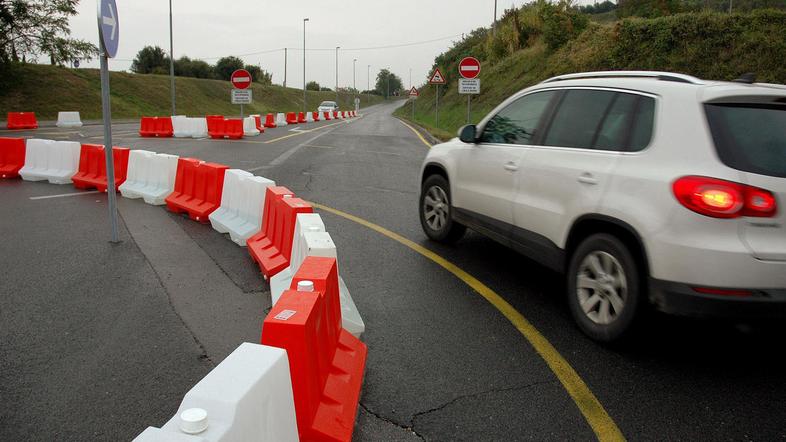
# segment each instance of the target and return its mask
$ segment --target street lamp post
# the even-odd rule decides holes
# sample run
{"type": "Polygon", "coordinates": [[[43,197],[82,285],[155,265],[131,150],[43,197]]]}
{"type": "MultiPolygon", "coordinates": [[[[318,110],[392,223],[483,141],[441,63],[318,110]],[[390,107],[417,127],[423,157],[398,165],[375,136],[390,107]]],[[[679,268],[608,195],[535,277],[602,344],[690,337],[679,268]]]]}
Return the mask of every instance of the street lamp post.
{"type": "Polygon", "coordinates": [[[338,104],[339,99],[338,84],[338,54],[340,47],[336,46],[336,81],[335,85],[336,91],[336,103],[338,104]]]}
{"type": "Polygon", "coordinates": [[[170,68],[171,92],[172,116],[176,115],[175,81],[174,70],[173,38],[173,30],[172,7],[172,0],[169,0],[169,13],[170,35],[170,68]]]}
{"type": "Polygon", "coordinates": [[[303,109],[304,115],[307,111],[306,92],[306,22],[309,21],[309,18],[304,18],[303,21],[303,109]]]}
{"type": "Polygon", "coordinates": [[[370,65],[371,64],[367,65],[367,101],[369,100],[370,88],[370,65]]]}
{"type": "Polygon", "coordinates": [[[357,58],[353,59],[353,101],[352,106],[356,106],[355,102],[357,93],[356,84],[356,66],[357,58]]]}
{"type": "Polygon", "coordinates": [[[390,67],[388,67],[387,70],[387,83],[386,96],[386,100],[390,99],[389,98],[390,92],[390,78],[391,74],[390,67]]]}

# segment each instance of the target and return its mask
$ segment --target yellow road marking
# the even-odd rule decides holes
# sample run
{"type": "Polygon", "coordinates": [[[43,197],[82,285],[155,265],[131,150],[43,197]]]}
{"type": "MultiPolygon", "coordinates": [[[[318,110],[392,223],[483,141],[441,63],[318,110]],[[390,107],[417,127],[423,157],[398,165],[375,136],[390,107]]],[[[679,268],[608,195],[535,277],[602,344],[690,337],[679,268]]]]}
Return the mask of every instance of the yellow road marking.
{"type": "Polygon", "coordinates": [[[414,132],[425,145],[429,148],[433,146],[423,137],[421,133],[414,128],[409,124],[400,119],[399,120],[400,122],[414,132]]]}
{"type": "Polygon", "coordinates": [[[344,124],[348,122],[345,120],[341,120],[343,121],[322,126],[312,129],[300,131],[273,139],[263,142],[267,144],[275,142],[292,137],[308,133],[329,127],[340,124],[344,124]]]}
{"type": "Polygon", "coordinates": [[[590,389],[569,363],[543,335],[520,313],[503,298],[483,283],[448,260],[418,244],[396,233],[358,217],[320,204],[312,203],[314,207],[355,222],[375,231],[411,249],[439,265],[461,280],[483,297],[507,318],[532,346],[543,359],[568,393],[600,441],[624,441],[625,439],[620,430],[590,389]]]}

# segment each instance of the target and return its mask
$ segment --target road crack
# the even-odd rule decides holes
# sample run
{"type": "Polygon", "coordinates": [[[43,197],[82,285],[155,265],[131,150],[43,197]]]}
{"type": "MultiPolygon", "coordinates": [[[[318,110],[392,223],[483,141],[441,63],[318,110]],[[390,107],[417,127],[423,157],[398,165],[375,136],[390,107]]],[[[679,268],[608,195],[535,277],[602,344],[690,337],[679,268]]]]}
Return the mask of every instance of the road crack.
{"type": "Polygon", "coordinates": [[[360,407],[367,413],[384,422],[409,432],[413,434],[421,440],[426,440],[423,436],[417,433],[412,426],[408,426],[400,424],[377,413],[372,410],[367,406],[361,402],[359,402],[360,407]]]}
{"type": "Polygon", "coordinates": [[[556,380],[550,380],[546,381],[539,381],[517,386],[502,388],[491,389],[473,393],[458,396],[442,404],[431,409],[416,413],[412,416],[410,429],[417,434],[414,429],[418,418],[425,416],[432,413],[438,412],[457,402],[465,399],[474,398],[485,395],[527,389],[541,385],[550,384],[557,382],[556,380]]]}

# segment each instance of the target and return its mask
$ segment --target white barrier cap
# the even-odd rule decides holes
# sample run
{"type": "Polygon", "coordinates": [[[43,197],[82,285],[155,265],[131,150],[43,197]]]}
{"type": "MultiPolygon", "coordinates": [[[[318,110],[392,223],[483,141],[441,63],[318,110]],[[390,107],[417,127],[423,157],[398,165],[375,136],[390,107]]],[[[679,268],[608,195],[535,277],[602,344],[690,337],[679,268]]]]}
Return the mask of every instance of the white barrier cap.
{"type": "Polygon", "coordinates": [[[307,280],[302,280],[304,281],[299,281],[297,287],[297,291],[302,292],[313,292],[314,290],[314,285],[313,281],[307,280]]]}
{"type": "Polygon", "coordinates": [[[208,420],[207,411],[201,408],[191,408],[182,412],[180,416],[181,421],[180,426],[181,431],[188,434],[197,434],[206,430],[208,426],[208,420]]]}

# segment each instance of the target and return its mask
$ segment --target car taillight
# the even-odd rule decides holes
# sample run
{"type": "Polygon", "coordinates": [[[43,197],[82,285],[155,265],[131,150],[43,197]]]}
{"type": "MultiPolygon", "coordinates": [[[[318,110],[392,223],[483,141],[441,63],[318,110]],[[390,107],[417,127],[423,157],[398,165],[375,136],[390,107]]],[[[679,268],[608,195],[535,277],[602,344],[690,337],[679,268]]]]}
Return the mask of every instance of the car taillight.
{"type": "Polygon", "coordinates": [[[688,176],[677,179],[671,187],[677,200],[685,207],[697,213],[714,218],[735,218],[743,216],[754,217],[771,217],[775,215],[777,210],[777,204],[774,195],[767,190],[734,182],[701,176],[688,176]]]}

